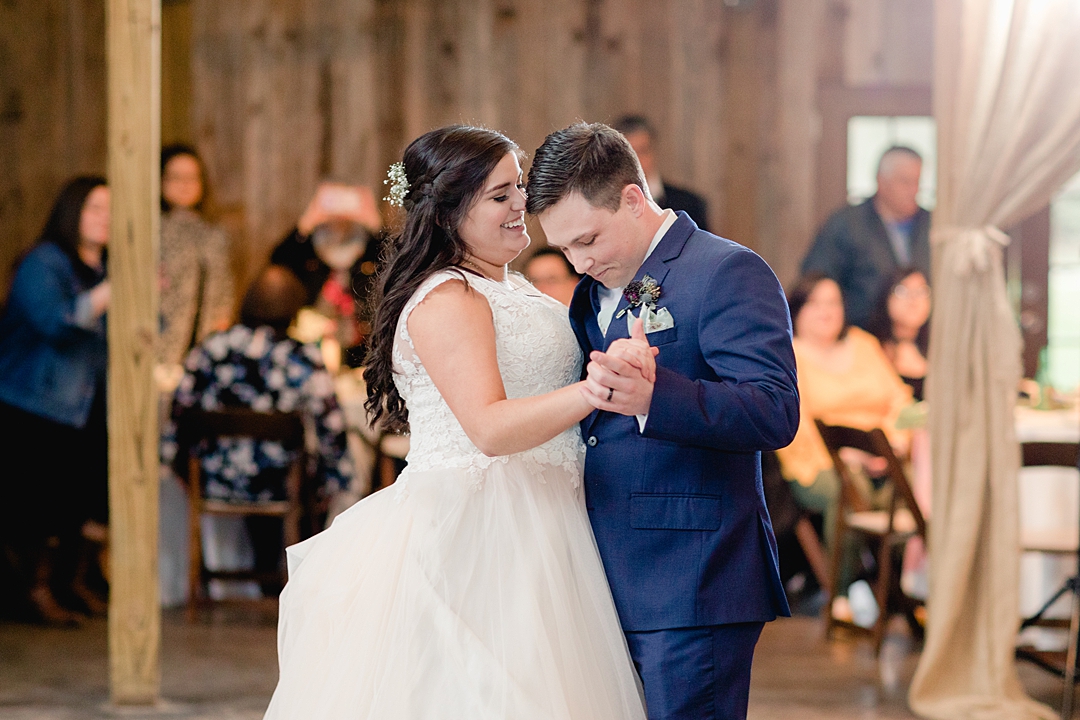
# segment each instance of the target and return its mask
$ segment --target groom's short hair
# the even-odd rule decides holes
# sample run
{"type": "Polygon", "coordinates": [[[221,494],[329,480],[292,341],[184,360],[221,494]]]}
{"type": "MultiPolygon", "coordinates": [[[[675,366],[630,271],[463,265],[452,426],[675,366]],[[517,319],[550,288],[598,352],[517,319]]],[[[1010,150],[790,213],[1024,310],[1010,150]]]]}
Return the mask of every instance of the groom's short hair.
{"type": "Polygon", "coordinates": [[[632,147],[621,133],[606,124],[579,122],[564,129],[549,134],[534,155],[527,182],[527,211],[534,216],[542,213],[570,194],[576,192],[582,195],[592,206],[617,212],[620,206],[622,189],[631,183],[641,188],[646,197],[650,197],[638,159],[632,147]]]}

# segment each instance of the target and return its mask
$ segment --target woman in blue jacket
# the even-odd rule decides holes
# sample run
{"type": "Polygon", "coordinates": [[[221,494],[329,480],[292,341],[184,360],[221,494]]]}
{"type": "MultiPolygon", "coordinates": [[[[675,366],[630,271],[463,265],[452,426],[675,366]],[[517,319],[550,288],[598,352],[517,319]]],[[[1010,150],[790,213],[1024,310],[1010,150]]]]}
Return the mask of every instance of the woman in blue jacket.
{"type": "Polygon", "coordinates": [[[59,579],[56,564],[58,554],[68,557],[86,538],[103,544],[107,513],[107,438],[105,404],[105,382],[107,359],[105,316],[110,300],[110,287],[105,275],[105,250],[109,235],[109,190],[103,177],[76,177],[61,190],[39,240],[19,264],[0,322],[0,450],[6,466],[0,478],[0,532],[27,572],[28,600],[38,618],[48,623],[74,624],[80,616],[65,605],[81,610],[99,611],[101,603],[82,582],[59,579]]]}

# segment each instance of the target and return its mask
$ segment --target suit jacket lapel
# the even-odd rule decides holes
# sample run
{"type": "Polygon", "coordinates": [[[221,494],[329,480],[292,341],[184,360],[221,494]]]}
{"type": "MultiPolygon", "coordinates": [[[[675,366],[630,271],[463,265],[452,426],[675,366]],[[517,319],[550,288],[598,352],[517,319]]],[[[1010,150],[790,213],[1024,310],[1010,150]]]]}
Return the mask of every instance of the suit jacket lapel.
{"type": "Polygon", "coordinates": [[[569,309],[569,317],[571,325],[583,353],[587,357],[589,352],[594,348],[603,347],[602,336],[596,323],[595,281],[586,275],[578,284],[574,292],[569,309]]]}
{"type": "MultiPolygon", "coordinates": [[[[661,297],[657,304],[663,307],[663,283],[669,271],[668,262],[679,255],[687,240],[698,228],[685,212],[679,211],[677,219],[636,273],[633,280],[638,282],[647,274],[661,286],[661,297]]],[[[622,297],[613,316],[602,346],[606,350],[614,340],[629,337],[629,333],[626,316],[615,318],[622,310],[628,308],[629,303],[622,297]]]]}
{"type": "MultiPolygon", "coordinates": [[[[883,220],[873,205],[873,198],[866,201],[870,210],[869,217],[869,223],[874,237],[878,243],[880,252],[884,252],[889,259],[893,268],[898,267],[902,264],[901,259],[897,257],[897,252],[894,247],[887,228],[883,220]]],[[[914,234],[912,234],[911,243],[909,247],[912,257],[914,257],[914,234]]]]}
{"type": "MultiPolygon", "coordinates": [[[[621,297],[605,337],[600,331],[596,318],[599,308],[597,289],[598,283],[590,277],[585,277],[577,287],[571,305],[571,319],[585,355],[583,368],[589,361],[589,352],[595,348],[607,349],[615,339],[629,337],[626,317],[616,318],[620,311],[629,305],[625,298],[621,297]]],[[[678,211],[678,218],[635,275],[634,280],[640,280],[647,273],[661,286],[669,271],[668,262],[678,257],[690,236],[699,229],[685,212],[678,211]]],[[[583,436],[588,437],[600,414],[595,410],[581,422],[583,436]]],[[[663,292],[659,304],[663,306],[663,292]]]]}
{"type": "MultiPolygon", "coordinates": [[[[590,353],[593,349],[604,347],[604,339],[596,320],[599,304],[597,290],[598,282],[587,276],[577,284],[570,306],[570,320],[583,354],[582,380],[585,376],[590,353]]],[[[600,412],[594,409],[581,423],[583,436],[587,434],[600,412]]]]}

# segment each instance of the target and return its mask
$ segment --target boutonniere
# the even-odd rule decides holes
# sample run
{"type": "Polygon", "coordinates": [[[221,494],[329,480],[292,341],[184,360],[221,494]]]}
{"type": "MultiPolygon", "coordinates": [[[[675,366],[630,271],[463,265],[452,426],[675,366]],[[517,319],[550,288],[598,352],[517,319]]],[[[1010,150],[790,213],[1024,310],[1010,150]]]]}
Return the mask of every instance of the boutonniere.
{"type": "Polygon", "coordinates": [[[641,306],[654,307],[661,294],[662,287],[649,275],[645,274],[640,281],[633,281],[624,286],[623,297],[628,301],[628,306],[615,315],[617,319],[622,317],[625,313],[641,306]]]}
{"type": "Polygon", "coordinates": [[[616,319],[627,313],[627,323],[628,333],[632,332],[632,327],[635,320],[632,310],[636,308],[640,308],[639,316],[643,321],[644,330],[646,334],[674,327],[674,321],[668,309],[664,308],[657,309],[656,304],[661,295],[662,288],[651,275],[645,274],[640,281],[631,282],[624,289],[623,295],[629,305],[616,315],[616,319]]]}

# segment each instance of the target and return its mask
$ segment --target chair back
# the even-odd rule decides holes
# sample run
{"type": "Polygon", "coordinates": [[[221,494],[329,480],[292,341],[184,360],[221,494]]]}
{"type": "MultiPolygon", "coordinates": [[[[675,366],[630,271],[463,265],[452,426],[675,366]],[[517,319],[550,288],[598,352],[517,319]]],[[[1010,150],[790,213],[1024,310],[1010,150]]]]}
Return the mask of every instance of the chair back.
{"type": "Polygon", "coordinates": [[[235,570],[212,570],[206,567],[203,559],[201,520],[203,514],[246,517],[255,516],[278,517],[282,519],[284,544],[288,546],[301,541],[301,524],[304,508],[305,428],[300,412],[259,412],[244,408],[228,408],[214,411],[192,408],[181,413],[177,421],[178,459],[187,460],[186,474],[177,469],[180,476],[185,478],[188,488],[189,597],[188,620],[194,620],[199,606],[207,599],[205,583],[212,578],[232,579],[280,580],[283,585],[287,579],[281,571],[235,570]],[[284,481],[287,500],[245,502],[204,498],[201,463],[195,451],[201,441],[227,437],[248,438],[258,441],[276,441],[295,454],[295,458],[288,464],[284,481]]]}
{"type": "Polygon", "coordinates": [[[287,449],[303,448],[305,435],[303,420],[300,412],[259,412],[245,408],[228,408],[212,411],[192,407],[182,413],[177,423],[181,447],[190,448],[203,439],[214,439],[222,437],[242,437],[262,441],[278,441],[287,449]]]}
{"type": "Polygon", "coordinates": [[[1027,467],[1050,466],[1071,467],[1080,467],[1080,443],[1072,442],[1027,442],[1021,444],[1022,456],[1022,466],[1027,467]]]}
{"type": "Polygon", "coordinates": [[[787,480],[783,477],[779,460],[774,452],[761,452],[761,468],[766,505],[768,509],[775,533],[778,537],[792,531],[797,523],[806,513],[798,506],[787,480]]]}
{"type": "MultiPolygon", "coordinates": [[[[827,425],[820,420],[815,420],[816,425],[844,487],[844,501],[848,501],[851,495],[859,495],[854,490],[855,485],[847,465],[840,456],[840,450],[847,447],[863,451],[871,455],[884,458],[887,462],[887,477],[893,488],[892,506],[890,510],[889,530],[892,531],[892,517],[895,513],[897,503],[901,501],[911,514],[915,522],[918,534],[925,540],[927,536],[927,528],[925,519],[915,498],[902,463],[896,456],[884,432],[879,428],[868,431],[842,426],[827,425]]],[[[855,505],[854,510],[863,509],[855,505]]],[[[860,497],[859,502],[865,506],[860,497]]]]}

